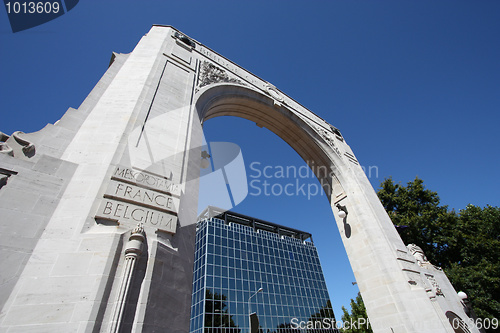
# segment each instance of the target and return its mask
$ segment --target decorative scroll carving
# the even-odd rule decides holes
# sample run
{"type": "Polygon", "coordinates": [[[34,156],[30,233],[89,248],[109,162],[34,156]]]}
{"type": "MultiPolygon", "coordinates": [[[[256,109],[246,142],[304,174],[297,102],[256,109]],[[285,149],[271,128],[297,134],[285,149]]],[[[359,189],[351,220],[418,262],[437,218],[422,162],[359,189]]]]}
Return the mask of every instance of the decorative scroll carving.
{"type": "Polygon", "coordinates": [[[19,136],[20,134],[24,134],[24,132],[18,131],[17,131],[13,133],[12,136],[16,141],[18,143],[23,146],[22,150],[25,155],[26,155],[30,154],[34,152],[35,148],[34,144],[24,139],[19,136]]]}
{"type": "Polygon", "coordinates": [[[275,86],[269,83],[267,83],[266,86],[266,92],[271,96],[277,101],[281,103],[284,102],[284,98],[282,95],[275,86]]]}
{"type": "Polygon", "coordinates": [[[13,156],[13,149],[6,144],[6,141],[11,137],[0,131],[0,152],[8,155],[13,156]]]}
{"type": "Polygon", "coordinates": [[[10,136],[0,131],[0,152],[14,157],[14,152],[13,148],[9,146],[6,142],[12,137],[18,144],[22,146],[22,150],[25,155],[29,157],[33,156],[35,152],[35,148],[34,144],[27,140],[20,137],[20,134],[24,134],[24,132],[16,131],[10,136]]]}
{"type": "Polygon", "coordinates": [[[275,86],[269,83],[267,83],[265,87],[265,91],[272,97],[274,102],[274,106],[279,108],[280,107],[282,106],[282,103],[284,103],[284,99],[282,95],[275,86]]]}
{"type": "Polygon", "coordinates": [[[0,143],[0,153],[3,153],[8,155],[13,156],[13,149],[8,146],[8,145],[4,143],[0,143]]]}
{"type": "Polygon", "coordinates": [[[0,131],[0,142],[6,142],[10,137],[10,136],[0,131]]]}
{"type": "Polygon", "coordinates": [[[437,270],[442,270],[441,268],[430,263],[421,248],[415,244],[410,244],[406,246],[410,252],[415,258],[417,261],[418,265],[425,268],[429,268],[431,267],[436,269],[437,270]]]}
{"type": "Polygon", "coordinates": [[[0,168],[0,189],[5,185],[6,185],[8,180],[10,176],[18,174],[17,173],[17,172],[12,170],[8,170],[6,169],[0,168]]]}
{"type": "Polygon", "coordinates": [[[211,84],[222,82],[233,83],[237,83],[242,85],[246,85],[240,80],[235,78],[231,78],[224,70],[205,60],[201,65],[199,76],[199,84],[198,84],[200,88],[205,86],[211,84]]]}

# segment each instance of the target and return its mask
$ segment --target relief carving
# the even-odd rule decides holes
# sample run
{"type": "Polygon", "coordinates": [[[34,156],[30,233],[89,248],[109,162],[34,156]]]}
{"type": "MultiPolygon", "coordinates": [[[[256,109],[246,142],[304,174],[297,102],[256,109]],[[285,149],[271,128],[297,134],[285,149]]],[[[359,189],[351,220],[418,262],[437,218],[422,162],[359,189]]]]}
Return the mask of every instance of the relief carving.
{"type": "Polygon", "coordinates": [[[175,32],[174,37],[185,44],[191,48],[195,48],[195,43],[188,37],[178,32],[175,32]]]}
{"type": "Polygon", "coordinates": [[[341,153],[339,149],[335,144],[334,139],[335,139],[333,134],[325,129],[318,125],[314,127],[316,131],[324,140],[334,151],[340,158],[342,158],[341,153]]]}
{"type": "Polygon", "coordinates": [[[9,140],[10,136],[0,131],[0,142],[6,142],[7,140],[8,138],[9,140]]]}
{"type": "Polygon", "coordinates": [[[20,137],[20,134],[24,134],[24,132],[16,131],[10,136],[0,131],[0,152],[14,157],[14,152],[13,148],[8,145],[7,141],[12,138],[14,139],[16,143],[22,146],[22,150],[24,154],[29,157],[33,156],[35,152],[35,148],[34,144],[27,140],[20,137]]]}
{"type": "Polygon", "coordinates": [[[407,245],[407,247],[410,252],[415,258],[416,259],[419,266],[426,268],[431,268],[431,267],[437,270],[442,270],[441,268],[430,263],[421,248],[415,244],[411,244],[407,245]]]}
{"type": "Polygon", "coordinates": [[[199,79],[198,84],[200,88],[210,84],[219,83],[221,82],[234,83],[245,85],[241,80],[234,78],[230,77],[225,70],[222,69],[207,61],[204,61],[201,65],[198,79],[199,79]]]}
{"type": "Polygon", "coordinates": [[[426,274],[425,275],[430,284],[432,288],[432,290],[436,296],[444,296],[444,295],[439,285],[435,279],[434,276],[426,274]]]}
{"type": "Polygon", "coordinates": [[[17,172],[12,170],[8,170],[6,169],[0,168],[0,189],[7,184],[7,182],[10,176],[18,174],[17,173],[17,172]]]}
{"type": "Polygon", "coordinates": [[[0,189],[5,185],[7,184],[7,179],[8,181],[9,176],[4,174],[0,174],[0,189]]]}
{"type": "Polygon", "coordinates": [[[266,86],[266,92],[271,96],[277,101],[281,103],[284,102],[284,99],[282,95],[275,86],[269,83],[267,83],[266,86]]]}
{"type": "Polygon", "coordinates": [[[12,136],[16,142],[22,146],[23,146],[22,150],[25,155],[26,155],[30,154],[34,152],[35,148],[34,144],[24,139],[19,136],[20,134],[24,134],[24,132],[18,131],[17,131],[12,134],[12,136]]]}
{"type": "Polygon", "coordinates": [[[0,131],[0,152],[8,155],[13,156],[13,149],[6,144],[6,141],[11,137],[0,131]]]}

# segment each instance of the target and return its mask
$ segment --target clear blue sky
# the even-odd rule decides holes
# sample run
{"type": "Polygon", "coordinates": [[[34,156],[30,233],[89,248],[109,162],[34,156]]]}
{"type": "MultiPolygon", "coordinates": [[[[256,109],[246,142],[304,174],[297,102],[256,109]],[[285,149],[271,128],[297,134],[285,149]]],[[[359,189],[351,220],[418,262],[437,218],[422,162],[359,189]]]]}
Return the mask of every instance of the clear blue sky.
{"type": "MultiPolygon", "coordinates": [[[[41,26],[14,34],[10,30],[5,10],[0,9],[0,131],[10,134],[16,130],[32,132],[58,120],[69,107],[77,108],[106,70],[112,52],[128,53],[153,24],[171,25],[269,82],[341,130],[347,141],[363,165],[372,168],[370,179],[375,188],[386,177],[405,183],[419,176],[430,189],[438,192],[442,203],[459,211],[468,204],[498,206],[500,182],[499,170],[500,80],[500,2],[495,0],[471,1],[371,1],[82,1],[70,12],[41,26]]],[[[341,315],[340,307],[356,296],[357,288],[352,286],[353,277],[325,196],[255,196],[250,195],[234,209],[239,212],[311,232],[319,252],[337,318],[341,315]]],[[[211,141],[229,141],[240,145],[247,166],[254,161],[273,166],[302,165],[302,161],[294,151],[273,134],[241,119],[219,118],[205,122],[206,137],[211,141]]],[[[316,182],[313,178],[300,181],[316,182]]]]}

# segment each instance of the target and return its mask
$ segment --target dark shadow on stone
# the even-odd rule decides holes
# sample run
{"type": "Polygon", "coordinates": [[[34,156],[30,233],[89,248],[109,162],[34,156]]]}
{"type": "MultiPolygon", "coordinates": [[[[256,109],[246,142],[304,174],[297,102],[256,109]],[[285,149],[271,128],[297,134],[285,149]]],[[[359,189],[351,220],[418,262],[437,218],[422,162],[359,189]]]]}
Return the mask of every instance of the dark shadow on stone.
{"type": "Polygon", "coordinates": [[[116,220],[107,219],[101,218],[95,218],[95,220],[98,225],[111,226],[115,226],[119,225],[118,221],[116,220]]]}
{"type": "Polygon", "coordinates": [[[36,149],[33,145],[32,149],[30,149],[26,151],[23,150],[25,156],[29,158],[33,157],[36,153],[36,149]]]}
{"type": "Polygon", "coordinates": [[[344,217],[343,221],[344,225],[345,235],[347,238],[350,238],[351,234],[351,227],[347,222],[347,217],[348,216],[344,217]]]}
{"type": "Polygon", "coordinates": [[[119,331],[120,333],[131,332],[139,300],[141,287],[146,274],[147,265],[149,254],[147,242],[146,240],[143,244],[143,251],[140,256],[137,260],[132,279],[124,311],[122,323],[119,331]]]}
{"type": "Polygon", "coordinates": [[[109,298],[113,284],[117,269],[118,265],[122,252],[121,250],[123,246],[123,234],[119,239],[118,244],[116,247],[116,251],[114,256],[113,261],[109,274],[103,295],[102,301],[100,304],[96,318],[96,322],[92,331],[94,333],[100,332],[104,316],[107,306],[109,302],[109,298]]]}
{"type": "Polygon", "coordinates": [[[5,184],[6,186],[7,182],[8,176],[6,175],[0,174],[0,190],[5,184]]]}

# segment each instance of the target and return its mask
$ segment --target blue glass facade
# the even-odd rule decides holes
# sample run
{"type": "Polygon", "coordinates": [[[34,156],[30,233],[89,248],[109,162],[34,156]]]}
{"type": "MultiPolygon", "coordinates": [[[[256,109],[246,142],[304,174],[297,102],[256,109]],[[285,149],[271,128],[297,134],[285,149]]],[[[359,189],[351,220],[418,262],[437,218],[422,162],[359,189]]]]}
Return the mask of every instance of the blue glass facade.
{"type": "MultiPolygon", "coordinates": [[[[260,322],[261,332],[300,332],[299,326],[304,327],[306,322],[317,321],[334,323],[334,318],[317,251],[313,243],[307,240],[311,235],[307,233],[233,213],[227,212],[217,218],[206,218],[200,221],[197,226],[191,321],[191,333],[222,332],[249,332],[249,313],[256,312],[260,322]],[[255,294],[262,287],[262,292],[255,294]]],[[[313,332],[332,332],[336,331],[323,324],[313,332]]]]}

